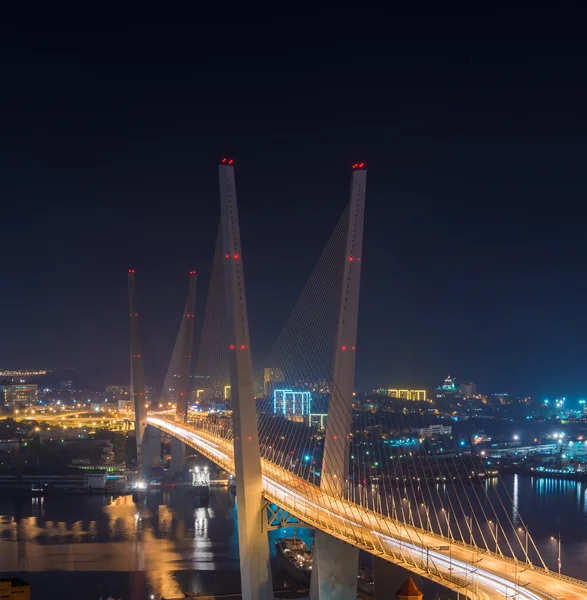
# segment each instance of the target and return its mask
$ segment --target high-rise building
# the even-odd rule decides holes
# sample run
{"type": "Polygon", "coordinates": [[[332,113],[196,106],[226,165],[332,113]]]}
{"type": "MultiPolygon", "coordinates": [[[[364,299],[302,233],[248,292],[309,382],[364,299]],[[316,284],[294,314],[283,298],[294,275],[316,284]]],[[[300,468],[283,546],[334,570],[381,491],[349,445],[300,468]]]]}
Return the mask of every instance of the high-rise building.
{"type": "Polygon", "coordinates": [[[0,386],[0,403],[5,407],[13,409],[18,409],[35,404],[37,400],[38,388],[37,384],[11,384],[5,383],[0,386]]]}
{"type": "Polygon", "coordinates": [[[273,393],[273,413],[285,416],[290,415],[309,415],[311,411],[311,393],[307,391],[295,391],[287,389],[276,389],[273,393]]]}
{"type": "Polygon", "coordinates": [[[460,395],[466,398],[471,398],[476,396],[476,383],[469,381],[460,383],[459,387],[459,391],[460,395]]]}
{"type": "Polygon", "coordinates": [[[280,368],[264,368],[264,392],[265,396],[271,396],[276,388],[283,385],[284,379],[283,370],[280,368]]]}

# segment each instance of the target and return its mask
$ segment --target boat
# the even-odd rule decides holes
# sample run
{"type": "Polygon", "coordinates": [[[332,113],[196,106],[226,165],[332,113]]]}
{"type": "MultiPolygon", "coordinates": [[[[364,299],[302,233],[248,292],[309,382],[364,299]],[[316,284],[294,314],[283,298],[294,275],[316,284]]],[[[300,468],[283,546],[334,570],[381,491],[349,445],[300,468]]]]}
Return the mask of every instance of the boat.
{"type": "Polygon", "coordinates": [[[135,504],[141,502],[146,498],[147,494],[147,486],[142,480],[137,480],[131,487],[132,498],[135,504]]]}
{"type": "Polygon", "coordinates": [[[374,595],[374,579],[372,571],[366,567],[362,566],[359,566],[358,577],[358,589],[363,592],[370,595],[374,595]]]}
{"type": "Polygon", "coordinates": [[[294,538],[278,538],[276,541],[277,561],[279,567],[284,569],[290,576],[300,583],[309,584],[312,571],[312,552],[303,541],[298,538],[294,532],[294,538]]]}
{"type": "Polygon", "coordinates": [[[173,489],[175,486],[175,484],[171,482],[156,481],[155,480],[151,481],[150,481],[147,487],[148,490],[164,490],[173,489]]]}
{"type": "Polygon", "coordinates": [[[207,499],[210,495],[210,474],[207,466],[202,469],[195,465],[192,475],[192,481],[191,492],[194,497],[202,499],[207,499]]]}
{"type": "Polygon", "coordinates": [[[196,497],[203,498],[208,498],[210,495],[210,489],[209,485],[203,484],[194,484],[191,488],[192,495],[196,497]]]}

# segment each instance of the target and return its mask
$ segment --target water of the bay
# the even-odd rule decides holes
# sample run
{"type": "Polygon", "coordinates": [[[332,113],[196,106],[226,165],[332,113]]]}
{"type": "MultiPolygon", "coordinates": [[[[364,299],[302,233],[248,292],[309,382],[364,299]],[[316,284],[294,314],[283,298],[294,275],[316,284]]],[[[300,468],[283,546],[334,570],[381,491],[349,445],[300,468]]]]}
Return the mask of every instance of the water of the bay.
{"type": "MultiPolygon", "coordinates": [[[[235,498],[224,488],[212,489],[208,507],[197,507],[186,491],[150,492],[144,504],[137,507],[128,496],[113,500],[108,497],[48,495],[41,499],[5,493],[0,499],[0,576],[16,575],[31,583],[33,600],[90,600],[111,595],[128,600],[144,600],[151,597],[180,598],[187,592],[226,594],[239,591],[238,539],[235,498]]],[[[556,570],[557,546],[550,538],[561,533],[563,573],[582,578],[587,558],[587,500],[585,483],[511,476],[504,479],[504,483],[549,567],[556,570]]],[[[285,574],[274,569],[274,583],[276,588],[295,587],[295,583],[285,574]]],[[[297,534],[310,545],[314,539],[312,530],[299,528],[297,534]]],[[[279,530],[269,533],[272,558],[275,564],[274,540],[285,531],[279,530]]],[[[511,516],[518,521],[514,510],[511,516]]]]}

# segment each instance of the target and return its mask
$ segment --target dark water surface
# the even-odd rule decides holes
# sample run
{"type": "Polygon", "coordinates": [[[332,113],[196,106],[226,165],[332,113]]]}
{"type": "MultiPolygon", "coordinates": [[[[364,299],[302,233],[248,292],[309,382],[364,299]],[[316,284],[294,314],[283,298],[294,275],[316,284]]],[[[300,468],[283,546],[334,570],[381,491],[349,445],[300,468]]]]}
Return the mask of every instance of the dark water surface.
{"type": "MultiPolygon", "coordinates": [[[[186,491],[150,492],[143,507],[136,507],[129,496],[111,502],[110,498],[97,496],[51,496],[41,499],[6,494],[0,498],[0,570],[3,575],[17,575],[30,582],[33,600],[86,600],[111,595],[129,600],[146,600],[153,594],[170,598],[182,596],[184,592],[233,593],[239,590],[238,542],[235,499],[225,488],[213,489],[208,507],[196,507],[186,491]]],[[[557,546],[549,538],[561,531],[563,573],[584,578],[587,561],[587,499],[585,483],[512,476],[504,479],[508,491],[531,532],[538,548],[549,567],[556,570],[557,546]]],[[[295,583],[282,573],[274,573],[274,587],[295,587],[295,583]]],[[[504,499],[509,519],[517,526],[520,517],[504,499]]],[[[313,530],[298,529],[297,534],[312,545],[313,530]]],[[[283,530],[269,533],[273,561],[275,537],[284,534],[283,530]]]]}

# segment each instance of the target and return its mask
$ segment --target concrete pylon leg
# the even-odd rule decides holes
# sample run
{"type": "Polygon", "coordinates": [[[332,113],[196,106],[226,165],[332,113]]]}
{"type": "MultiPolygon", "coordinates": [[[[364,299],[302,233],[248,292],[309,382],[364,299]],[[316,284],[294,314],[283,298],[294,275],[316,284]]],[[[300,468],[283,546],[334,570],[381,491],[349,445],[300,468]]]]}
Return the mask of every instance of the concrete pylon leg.
{"type": "Polygon", "coordinates": [[[355,600],[357,596],[357,584],[359,549],[317,530],[313,552],[313,563],[310,590],[310,600],[355,600]]]}
{"type": "Polygon", "coordinates": [[[224,277],[227,320],[229,369],[230,376],[232,417],[234,444],[234,459],[237,493],[238,536],[242,600],[273,600],[273,589],[268,536],[263,524],[265,516],[263,509],[263,484],[250,344],[241,246],[234,169],[226,159],[219,169],[219,175],[222,223],[222,237],[224,260],[224,277]]]}
{"type": "Polygon", "coordinates": [[[185,443],[178,439],[172,436],[171,443],[171,456],[170,471],[173,477],[176,477],[178,473],[182,473],[185,466],[185,461],[186,447],[185,443]]]}
{"type": "Polygon", "coordinates": [[[161,430],[155,428],[151,426],[147,426],[143,437],[141,450],[142,452],[141,477],[144,479],[150,479],[152,471],[152,467],[160,464],[161,454],[161,430]]]}

